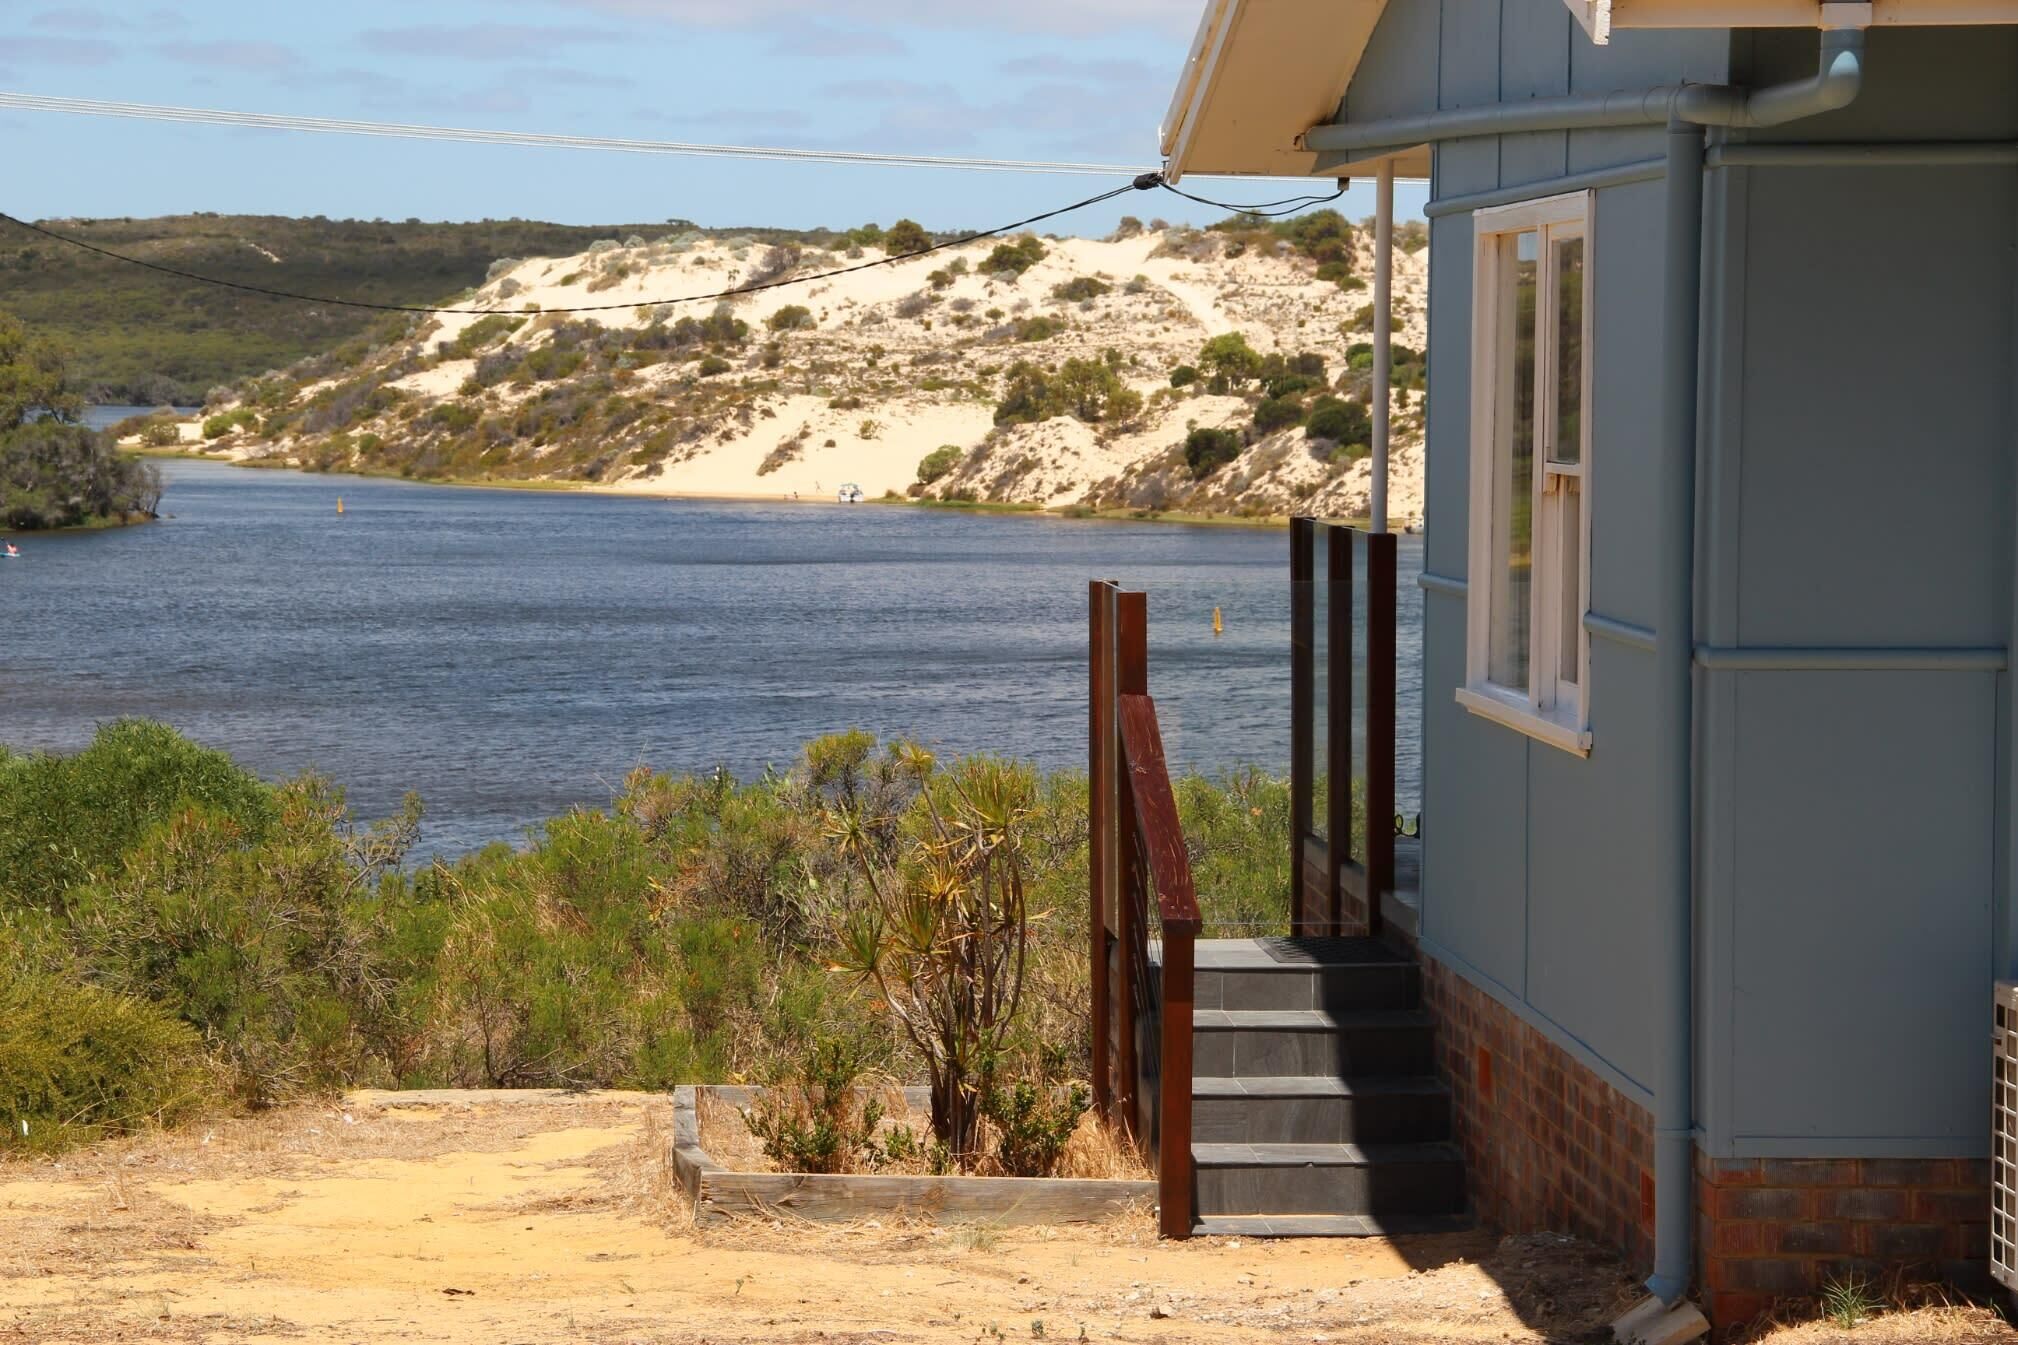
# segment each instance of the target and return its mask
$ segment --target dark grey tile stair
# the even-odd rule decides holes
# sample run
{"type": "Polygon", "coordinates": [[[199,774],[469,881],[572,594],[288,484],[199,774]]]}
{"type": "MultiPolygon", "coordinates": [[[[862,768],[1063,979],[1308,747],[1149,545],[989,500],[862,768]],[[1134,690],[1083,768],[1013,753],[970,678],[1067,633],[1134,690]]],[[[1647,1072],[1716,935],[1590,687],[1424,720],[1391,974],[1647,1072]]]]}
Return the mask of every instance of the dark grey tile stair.
{"type": "Polygon", "coordinates": [[[1443,1142],[1392,1144],[1193,1144],[1198,1216],[1208,1218],[1226,1215],[1356,1215],[1381,1216],[1458,1214],[1465,1202],[1462,1160],[1456,1146],[1443,1142]]]}
{"type": "Polygon", "coordinates": [[[1390,1237],[1428,1235],[1466,1231],[1474,1225],[1468,1217],[1460,1214],[1438,1215],[1219,1215],[1199,1219],[1192,1228],[1195,1236],[1232,1237],[1390,1237]]]}
{"type": "Polygon", "coordinates": [[[1380,1076],[1349,1079],[1327,1076],[1265,1076],[1244,1078],[1203,1077],[1193,1080],[1193,1138],[1205,1142],[1251,1143],[1255,1142],[1372,1143],[1449,1138],[1450,1097],[1443,1083],[1428,1076],[1380,1076]]]}
{"type": "Polygon", "coordinates": [[[1271,1011],[1197,1009],[1194,1014],[1194,1077],[1419,1075],[1432,1072],[1433,1018],[1421,1010],[1407,1009],[1334,1012],[1314,1009],[1271,1011]]]}

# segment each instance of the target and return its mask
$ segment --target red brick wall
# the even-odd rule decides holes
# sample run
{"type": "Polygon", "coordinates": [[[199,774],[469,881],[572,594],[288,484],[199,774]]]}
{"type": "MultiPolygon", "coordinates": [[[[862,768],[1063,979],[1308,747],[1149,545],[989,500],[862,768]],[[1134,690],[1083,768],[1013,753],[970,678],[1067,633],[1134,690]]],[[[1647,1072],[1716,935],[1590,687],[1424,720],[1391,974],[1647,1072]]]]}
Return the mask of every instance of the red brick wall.
{"type": "Polygon", "coordinates": [[[1699,1274],[1712,1318],[1720,1324],[1744,1321],[1769,1308],[1777,1298],[1814,1296],[1828,1279],[1860,1275],[1876,1280],[1900,1271],[1912,1278],[1979,1285],[1987,1273],[1990,1164],[1986,1161],[1935,1159],[1711,1159],[1697,1154],[1699,1274]]]}
{"type": "MultiPolygon", "coordinates": [[[[1651,1270],[1653,1245],[1653,1118],[1552,1041],[1453,970],[1420,953],[1424,1005],[1437,1015],[1439,1069],[1453,1091],[1454,1137],[1463,1150],[1474,1208],[1480,1218],[1509,1232],[1561,1231],[1621,1250],[1635,1274],[1651,1270]]],[[[1698,1153],[1698,1267],[1701,1306],[1719,1327],[1742,1325],[1783,1298],[1814,1296],[1828,1279],[1859,1274],[1878,1279],[1901,1270],[1917,1278],[1980,1284],[1987,1262],[1989,1164],[1985,1161],[1869,1159],[1709,1159],[1698,1153]]]]}
{"type": "Polygon", "coordinates": [[[1424,1003],[1439,1019],[1437,1047],[1444,1075],[1454,1094],[1454,1137],[1463,1150],[1475,1210],[1483,1218],[1508,1231],[1548,1230],[1568,1233],[1623,1250],[1636,1273],[1652,1269],[1652,1117],[1468,980],[1425,955],[1421,957],[1424,1003]]]}

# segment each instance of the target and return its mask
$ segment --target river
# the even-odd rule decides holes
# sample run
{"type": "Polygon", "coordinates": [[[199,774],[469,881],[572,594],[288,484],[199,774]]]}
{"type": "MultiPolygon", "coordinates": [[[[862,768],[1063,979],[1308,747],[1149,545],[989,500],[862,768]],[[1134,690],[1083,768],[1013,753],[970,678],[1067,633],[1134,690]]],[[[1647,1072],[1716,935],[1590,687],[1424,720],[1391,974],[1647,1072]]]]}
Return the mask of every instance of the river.
{"type": "MultiPolygon", "coordinates": [[[[125,715],[162,719],[272,779],[313,767],[343,785],[361,816],[384,815],[411,788],[427,801],[423,849],[446,854],[524,836],[527,826],[578,804],[605,806],[630,767],[704,771],[719,763],[744,776],[789,764],[808,738],[851,727],[918,738],[944,755],[989,750],[1057,767],[1085,764],[1086,581],[1112,577],[1150,593],[1151,677],[1174,769],[1212,773],[1244,763],[1286,773],[1289,753],[1287,538],[1280,530],[1093,521],[868,505],[722,503],[464,488],[166,460],[163,522],[105,532],[22,536],[22,559],[0,565],[0,744],[69,751],[88,741],[96,723],[125,715]],[[1213,607],[1224,612],[1224,635],[1211,634],[1213,607]]],[[[1402,538],[1400,723],[1412,727],[1420,678],[1420,538],[1402,538]]],[[[1418,766],[1405,728],[1400,802],[1413,812],[1418,766]]]]}

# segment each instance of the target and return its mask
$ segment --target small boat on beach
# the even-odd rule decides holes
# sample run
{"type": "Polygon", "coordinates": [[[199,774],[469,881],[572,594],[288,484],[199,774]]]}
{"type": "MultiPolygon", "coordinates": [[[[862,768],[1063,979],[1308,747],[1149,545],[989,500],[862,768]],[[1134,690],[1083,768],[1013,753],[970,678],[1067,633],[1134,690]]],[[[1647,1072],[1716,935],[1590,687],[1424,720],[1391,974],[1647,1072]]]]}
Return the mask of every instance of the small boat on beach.
{"type": "Polygon", "coordinates": [[[847,504],[855,504],[863,502],[865,497],[862,488],[856,483],[845,483],[837,490],[837,502],[847,504]]]}

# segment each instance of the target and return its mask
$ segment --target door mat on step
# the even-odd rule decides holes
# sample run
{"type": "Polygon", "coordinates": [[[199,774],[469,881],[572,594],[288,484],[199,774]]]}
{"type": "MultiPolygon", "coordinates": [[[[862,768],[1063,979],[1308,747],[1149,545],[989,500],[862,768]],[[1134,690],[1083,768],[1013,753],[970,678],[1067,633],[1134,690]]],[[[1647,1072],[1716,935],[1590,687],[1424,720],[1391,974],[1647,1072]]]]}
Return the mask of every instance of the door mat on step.
{"type": "Polygon", "coordinates": [[[1255,940],[1278,964],[1313,966],[1385,960],[1393,956],[1367,939],[1338,937],[1266,937],[1255,940]]]}

